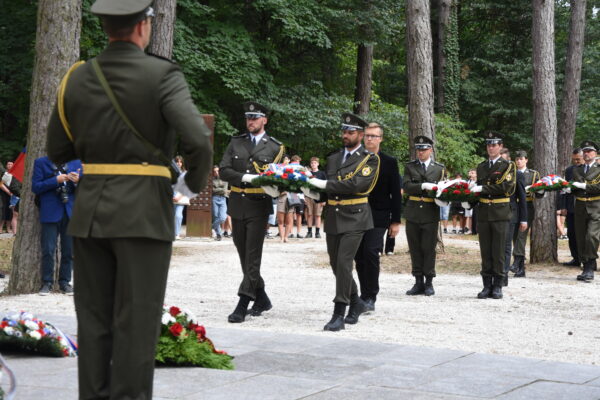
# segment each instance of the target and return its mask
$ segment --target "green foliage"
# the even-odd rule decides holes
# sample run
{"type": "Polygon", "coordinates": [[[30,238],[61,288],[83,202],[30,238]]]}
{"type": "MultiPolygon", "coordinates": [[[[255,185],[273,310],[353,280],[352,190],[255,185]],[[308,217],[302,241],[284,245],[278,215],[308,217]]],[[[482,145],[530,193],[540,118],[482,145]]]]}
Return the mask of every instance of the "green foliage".
{"type": "Polygon", "coordinates": [[[197,366],[207,368],[230,370],[235,369],[232,361],[232,357],[225,354],[214,353],[211,348],[208,342],[198,342],[195,335],[188,335],[182,338],[176,338],[167,333],[160,336],[157,347],[155,359],[160,364],[184,366],[197,366]]]}
{"type": "Polygon", "coordinates": [[[459,115],[459,108],[460,76],[459,53],[458,30],[457,2],[453,0],[450,10],[450,15],[445,37],[443,52],[446,59],[444,89],[444,107],[442,111],[447,115],[457,119],[459,115]]]}
{"type": "Polygon", "coordinates": [[[475,167],[484,159],[477,155],[478,144],[482,143],[483,139],[476,136],[476,131],[472,130],[466,130],[463,123],[459,122],[448,116],[442,114],[438,114],[435,119],[436,131],[436,160],[444,164],[450,176],[459,173],[466,177],[468,170],[475,167]]]}

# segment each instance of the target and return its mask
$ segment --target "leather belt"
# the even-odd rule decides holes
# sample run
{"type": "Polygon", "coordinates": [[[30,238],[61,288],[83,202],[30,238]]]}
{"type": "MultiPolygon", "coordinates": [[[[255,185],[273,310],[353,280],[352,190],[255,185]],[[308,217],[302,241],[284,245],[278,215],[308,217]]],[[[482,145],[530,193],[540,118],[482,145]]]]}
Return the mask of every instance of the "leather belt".
{"type": "Polygon", "coordinates": [[[83,173],[86,175],[125,175],[148,176],[164,177],[171,180],[171,172],[166,166],[152,165],[147,163],[135,164],[98,164],[94,163],[90,164],[83,164],[83,173]]]}
{"type": "Polygon", "coordinates": [[[478,200],[482,203],[488,203],[486,204],[495,203],[493,204],[500,203],[508,203],[510,202],[510,198],[503,198],[491,199],[481,198],[478,200]]]}
{"type": "Polygon", "coordinates": [[[362,198],[353,199],[335,200],[327,200],[327,204],[335,206],[336,205],[348,205],[363,204],[368,203],[368,197],[364,197],[362,198]]]}
{"type": "Polygon", "coordinates": [[[266,192],[261,188],[239,188],[241,187],[231,186],[231,191],[238,193],[257,194],[263,194],[266,192]]]}
{"type": "Polygon", "coordinates": [[[526,200],[528,202],[533,202],[534,198],[533,200],[533,197],[527,197],[526,200]]]}
{"type": "Polygon", "coordinates": [[[431,203],[435,202],[433,198],[423,197],[413,196],[409,196],[408,199],[414,201],[419,201],[424,202],[431,203]]]}
{"type": "Polygon", "coordinates": [[[600,200],[600,196],[597,196],[593,197],[576,197],[576,200],[579,201],[587,202],[592,201],[600,200]]]}

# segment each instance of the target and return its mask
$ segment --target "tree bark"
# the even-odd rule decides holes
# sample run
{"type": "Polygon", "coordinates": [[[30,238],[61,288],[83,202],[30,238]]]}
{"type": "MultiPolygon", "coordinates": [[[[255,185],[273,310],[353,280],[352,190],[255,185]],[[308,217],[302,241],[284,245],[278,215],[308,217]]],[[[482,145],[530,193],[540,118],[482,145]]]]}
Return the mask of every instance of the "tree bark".
{"type": "MultiPolygon", "coordinates": [[[[557,165],[557,133],[554,54],[554,0],[533,0],[533,27],[532,31],[533,47],[533,110],[534,114],[533,129],[535,164],[542,176],[555,173],[557,165]]],[[[536,208],[531,237],[531,250],[530,254],[531,262],[557,262],[556,197],[556,193],[549,192],[541,200],[536,200],[536,208]]]]}
{"type": "Polygon", "coordinates": [[[437,24],[435,39],[436,42],[434,46],[436,54],[436,59],[437,63],[435,65],[436,77],[435,94],[435,107],[437,113],[444,113],[445,87],[445,78],[446,58],[444,50],[444,41],[446,35],[446,31],[450,18],[450,14],[451,0],[436,0],[437,16],[437,24]]]}
{"type": "Polygon", "coordinates": [[[17,235],[13,247],[12,265],[8,290],[9,294],[31,293],[39,290],[41,279],[40,269],[41,263],[40,225],[38,208],[34,205],[34,197],[31,191],[31,182],[34,160],[46,154],[46,131],[49,118],[56,99],[56,93],[59,82],[68,69],[79,57],[79,47],[81,23],[81,0],[40,0],[38,4],[35,56],[30,102],[30,108],[26,165],[24,174],[17,235]]]}
{"type": "Polygon", "coordinates": [[[176,15],[176,0],[154,0],[154,6],[156,15],[153,22],[152,27],[151,41],[148,47],[148,52],[156,55],[170,59],[172,56],[175,19],[176,15]]]}
{"type": "Polygon", "coordinates": [[[406,5],[407,15],[407,61],[408,85],[409,144],[411,157],[415,158],[414,140],[416,136],[422,135],[435,140],[435,134],[433,104],[433,77],[432,54],[432,38],[431,33],[429,0],[408,0],[406,5]]]}
{"type": "Polygon", "coordinates": [[[563,87],[558,132],[558,168],[557,173],[561,174],[569,164],[573,148],[573,141],[575,136],[576,120],[579,102],[579,95],[581,79],[582,59],[584,44],[584,37],[586,14],[586,0],[571,0],[571,6],[570,27],[566,57],[565,76],[563,87]]]}
{"type": "Polygon", "coordinates": [[[369,111],[370,107],[372,84],[373,51],[373,45],[359,44],[358,49],[356,82],[354,102],[354,113],[360,115],[366,115],[369,111]]]}

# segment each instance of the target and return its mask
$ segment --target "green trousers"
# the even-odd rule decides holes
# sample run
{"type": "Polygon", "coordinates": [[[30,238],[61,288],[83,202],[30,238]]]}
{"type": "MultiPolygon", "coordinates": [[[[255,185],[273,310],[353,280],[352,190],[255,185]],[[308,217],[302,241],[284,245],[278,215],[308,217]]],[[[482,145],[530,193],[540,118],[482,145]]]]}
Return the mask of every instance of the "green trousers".
{"type": "Polygon", "coordinates": [[[521,256],[525,257],[526,253],[526,243],[534,218],[534,207],[529,207],[528,203],[528,225],[526,230],[522,232],[517,229],[516,239],[513,240],[514,246],[513,252],[513,256],[521,256]]]}
{"type": "Polygon", "coordinates": [[[171,242],[142,238],[98,239],[74,237],[74,298],[77,317],[79,352],[78,361],[79,399],[114,399],[151,400],[155,359],[155,351],[160,329],[163,303],[172,248],[171,242]]]}
{"type": "Polygon", "coordinates": [[[481,275],[484,277],[497,277],[502,278],[504,275],[504,269],[506,232],[509,224],[507,220],[499,221],[477,221],[477,229],[479,237],[480,250],[482,261],[481,275]]]}
{"type": "Polygon", "coordinates": [[[243,279],[238,290],[238,295],[245,295],[254,300],[256,296],[256,290],[265,286],[264,281],[260,273],[263,246],[268,219],[268,215],[264,216],[257,216],[241,219],[232,219],[232,229],[233,241],[235,245],[240,259],[243,275],[243,279]]]}
{"type": "Polygon", "coordinates": [[[437,237],[439,222],[423,223],[417,223],[406,221],[406,233],[411,259],[413,276],[429,276],[436,277],[435,269],[436,253],[437,237]]]}
{"type": "Polygon", "coordinates": [[[358,293],[357,285],[353,278],[352,271],[354,258],[362,239],[364,231],[355,231],[338,234],[326,234],[327,249],[331,265],[336,281],[336,295],[333,301],[339,303],[350,304],[350,300],[351,296],[358,293]]]}
{"type": "Polygon", "coordinates": [[[582,206],[579,210],[576,206],[575,213],[575,228],[577,244],[580,261],[584,263],[598,258],[597,254],[600,242],[600,214],[596,213],[593,214],[586,212],[582,206]]]}

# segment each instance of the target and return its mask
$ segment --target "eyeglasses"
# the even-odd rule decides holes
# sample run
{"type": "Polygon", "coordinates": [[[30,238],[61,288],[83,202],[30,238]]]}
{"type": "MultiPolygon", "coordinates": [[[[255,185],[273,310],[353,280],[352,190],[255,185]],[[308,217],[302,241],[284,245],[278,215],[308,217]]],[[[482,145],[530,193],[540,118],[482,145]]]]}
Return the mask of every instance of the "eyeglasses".
{"type": "Polygon", "coordinates": [[[373,140],[379,138],[383,137],[380,135],[365,135],[365,139],[373,140]]]}

